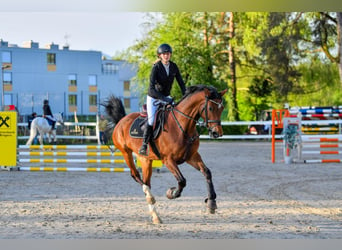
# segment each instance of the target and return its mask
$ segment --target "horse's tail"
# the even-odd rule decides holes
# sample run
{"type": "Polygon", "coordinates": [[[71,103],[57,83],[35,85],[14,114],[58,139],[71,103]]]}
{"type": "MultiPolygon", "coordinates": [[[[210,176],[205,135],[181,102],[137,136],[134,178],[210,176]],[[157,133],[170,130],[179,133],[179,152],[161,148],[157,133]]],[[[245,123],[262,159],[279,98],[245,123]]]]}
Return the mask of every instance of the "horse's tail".
{"type": "Polygon", "coordinates": [[[114,127],[126,114],[124,106],[120,98],[117,97],[113,95],[109,95],[109,96],[101,105],[105,107],[105,111],[111,120],[112,122],[112,126],[114,127]]]}

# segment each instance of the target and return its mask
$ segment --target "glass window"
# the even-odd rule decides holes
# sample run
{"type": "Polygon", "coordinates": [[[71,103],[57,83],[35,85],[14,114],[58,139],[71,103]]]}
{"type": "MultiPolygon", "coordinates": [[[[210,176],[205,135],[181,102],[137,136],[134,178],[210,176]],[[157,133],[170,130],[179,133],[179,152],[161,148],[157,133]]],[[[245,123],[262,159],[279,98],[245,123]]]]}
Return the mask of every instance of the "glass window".
{"type": "Polygon", "coordinates": [[[13,104],[13,101],[12,94],[4,94],[4,105],[9,105],[13,104]]]}
{"type": "Polygon", "coordinates": [[[76,74],[69,74],[68,78],[68,82],[70,86],[77,86],[77,78],[76,74]]]}
{"type": "Polygon", "coordinates": [[[118,73],[117,72],[119,67],[118,66],[118,65],[111,63],[105,63],[107,64],[103,64],[102,67],[103,73],[112,74],[118,73]]]}
{"type": "Polygon", "coordinates": [[[11,54],[11,52],[7,51],[3,51],[2,54],[2,63],[12,63],[11,54]]]}
{"type": "Polygon", "coordinates": [[[130,89],[130,81],[124,81],[124,89],[125,91],[129,91],[130,89]]]}
{"type": "Polygon", "coordinates": [[[97,95],[89,95],[89,105],[94,106],[98,105],[97,104],[97,95]]]}
{"type": "Polygon", "coordinates": [[[3,72],[3,83],[6,84],[12,84],[12,73],[10,72],[3,72]]]}
{"type": "Polygon", "coordinates": [[[130,108],[130,98],[124,98],[124,105],[126,108],[130,108]]]}
{"type": "Polygon", "coordinates": [[[55,65],[56,63],[56,54],[54,53],[47,53],[47,62],[48,64],[52,64],[55,65]]]}
{"type": "Polygon", "coordinates": [[[68,98],[68,102],[69,106],[77,106],[77,95],[69,95],[68,98]]]}
{"type": "Polygon", "coordinates": [[[89,75],[89,79],[88,77],[89,81],[89,86],[97,86],[97,79],[96,75],[89,75]]]}

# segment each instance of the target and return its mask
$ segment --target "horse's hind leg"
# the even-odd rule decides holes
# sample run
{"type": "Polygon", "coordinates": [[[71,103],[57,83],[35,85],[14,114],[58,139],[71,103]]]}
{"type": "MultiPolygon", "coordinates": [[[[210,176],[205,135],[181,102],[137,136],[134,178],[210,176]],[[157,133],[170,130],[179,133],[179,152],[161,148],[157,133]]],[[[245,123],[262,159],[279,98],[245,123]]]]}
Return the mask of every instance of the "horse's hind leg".
{"type": "Polygon", "coordinates": [[[33,140],[34,140],[35,136],[36,138],[37,133],[36,129],[32,128],[30,130],[30,136],[26,144],[27,145],[31,145],[33,140]]]}
{"type": "Polygon", "coordinates": [[[142,187],[143,191],[145,194],[146,200],[148,204],[149,211],[152,217],[152,220],[153,224],[158,224],[162,223],[162,222],[156,210],[155,203],[156,201],[150,190],[151,184],[150,179],[151,181],[152,171],[152,161],[151,161],[144,157],[139,157],[139,159],[142,165],[142,169],[143,179],[141,179],[140,174],[136,168],[135,164],[134,163],[133,156],[131,151],[127,152],[126,151],[122,151],[124,157],[127,164],[131,171],[131,175],[133,179],[139,183],[142,187]]]}
{"type": "Polygon", "coordinates": [[[162,222],[156,210],[155,204],[156,202],[155,198],[152,194],[150,189],[151,185],[152,167],[152,161],[144,157],[139,157],[139,159],[142,165],[143,182],[144,184],[142,185],[143,191],[145,194],[146,200],[148,204],[150,215],[151,213],[153,225],[154,224],[161,224],[162,222]]]}

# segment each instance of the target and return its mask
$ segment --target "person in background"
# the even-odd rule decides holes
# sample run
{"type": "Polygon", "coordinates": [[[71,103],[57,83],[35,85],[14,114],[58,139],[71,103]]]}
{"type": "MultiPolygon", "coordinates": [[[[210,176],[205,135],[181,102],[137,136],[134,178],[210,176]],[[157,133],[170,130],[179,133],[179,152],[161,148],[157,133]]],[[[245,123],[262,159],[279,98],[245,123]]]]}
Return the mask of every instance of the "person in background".
{"type": "Polygon", "coordinates": [[[103,115],[100,116],[99,125],[99,135],[100,143],[103,144],[107,144],[107,137],[105,133],[107,126],[108,122],[103,115]]]}
{"type": "Polygon", "coordinates": [[[186,88],[178,67],[174,62],[170,60],[172,55],[172,47],[168,44],[161,44],[157,49],[157,54],[158,58],[157,62],[153,65],[152,70],[150,76],[150,82],[146,101],[148,118],[147,125],[144,131],[143,140],[143,144],[139,150],[139,154],[143,155],[147,155],[147,146],[153,131],[154,117],[160,103],[162,102],[170,104],[173,104],[173,100],[170,94],[175,77],[181,90],[184,96],[186,88]]]}

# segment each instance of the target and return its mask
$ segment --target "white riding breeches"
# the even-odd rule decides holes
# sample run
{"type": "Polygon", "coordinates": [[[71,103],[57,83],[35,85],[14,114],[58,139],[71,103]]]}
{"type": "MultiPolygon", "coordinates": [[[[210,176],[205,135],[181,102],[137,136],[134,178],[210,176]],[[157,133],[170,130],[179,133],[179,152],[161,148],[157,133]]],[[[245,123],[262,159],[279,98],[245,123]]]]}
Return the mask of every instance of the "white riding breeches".
{"type": "Polygon", "coordinates": [[[45,117],[52,121],[57,121],[54,117],[50,115],[46,115],[45,117]]]}
{"type": "Polygon", "coordinates": [[[161,103],[165,103],[165,102],[159,99],[156,99],[147,95],[146,104],[148,120],[148,125],[153,126],[154,121],[155,117],[155,114],[158,108],[158,105],[161,103]]]}

